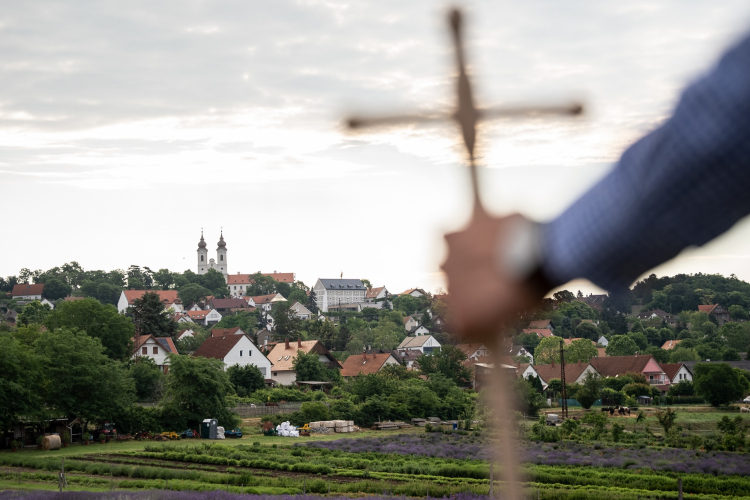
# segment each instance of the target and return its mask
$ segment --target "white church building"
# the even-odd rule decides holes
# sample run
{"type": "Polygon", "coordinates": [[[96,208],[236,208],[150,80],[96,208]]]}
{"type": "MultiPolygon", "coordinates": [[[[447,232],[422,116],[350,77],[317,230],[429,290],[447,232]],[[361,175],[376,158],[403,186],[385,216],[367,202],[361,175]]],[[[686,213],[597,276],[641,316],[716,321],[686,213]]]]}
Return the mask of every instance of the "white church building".
{"type": "Polygon", "coordinates": [[[206,274],[210,268],[222,273],[226,279],[228,274],[227,253],[226,243],[223,237],[223,231],[222,229],[220,239],[217,244],[217,251],[216,259],[213,258],[209,259],[208,254],[207,245],[204,239],[203,232],[201,230],[201,238],[198,245],[197,254],[198,265],[197,268],[197,275],[206,274]]]}

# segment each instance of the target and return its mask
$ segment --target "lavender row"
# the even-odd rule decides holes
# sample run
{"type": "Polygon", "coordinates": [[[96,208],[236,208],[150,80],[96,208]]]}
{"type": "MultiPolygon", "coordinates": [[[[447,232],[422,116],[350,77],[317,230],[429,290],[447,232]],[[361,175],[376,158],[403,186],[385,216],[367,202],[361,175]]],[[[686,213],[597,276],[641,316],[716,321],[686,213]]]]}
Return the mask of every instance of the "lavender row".
{"type": "MultiPolygon", "coordinates": [[[[320,495],[264,495],[234,494],[220,490],[199,492],[191,491],[179,491],[149,490],[133,492],[73,492],[35,491],[27,492],[7,490],[0,492],[0,500],[150,500],[322,500],[320,495]]],[[[460,493],[451,496],[451,500],[488,500],[489,497],[468,493],[460,493]]],[[[393,500],[393,497],[373,496],[367,495],[367,500],[393,500]]],[[[324,497],[328,500],[352,500],[351,497],[324,497]]]]}
{"type": "MultiPolygon", "coordinates": [[[[627,448],[619,446],[606,446],[568,442],[557,444],[526,442],[521,445],[519,456],[522,462],[543,465],[558,465],[585,466],[630,469],[646,469],[679,473],[699,473],[717,475],[750,475],[750,455],[726,452],[703,452],[677,448],[627,448]]],[[[492,455],[490,446],[486,441],[456,434],[403,434],[371,438],[347,439],[315,442],[304,445],[310,447],[352,453],[375,453],[424,456],[451,459],[469,459],[488,460],[492,455]]]]}

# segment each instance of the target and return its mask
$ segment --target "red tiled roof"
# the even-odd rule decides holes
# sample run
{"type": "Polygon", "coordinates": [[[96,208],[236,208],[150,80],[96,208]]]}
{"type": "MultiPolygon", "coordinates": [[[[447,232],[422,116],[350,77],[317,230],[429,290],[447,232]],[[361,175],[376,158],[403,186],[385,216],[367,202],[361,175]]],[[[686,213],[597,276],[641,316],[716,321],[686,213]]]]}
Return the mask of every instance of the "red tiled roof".
{"type": "Polygon", "coordinates": [[[661,349],[668,350],[674,349],[681,341],[682,340],[668,340],[662,345],[661,349]]]}
{"type": "Polygon", "coordinates": [[[347,377],[356,376],[360,374],[373,374],[378,372],[385,364],[388,359],[392,357],[392,353],[378,353],[374,354],[365,354],[363,360],[363,355],[350,355],[343,364],[341,375],[347,377]]]}
{"type": "Polygon", "coordinates": [[[551,327],[551,322],[550,318],[545,320],[539,320],[531,321],[528,328],[531,329],[542,329],[547,328],[548,330],[550,325],[551,327]]]}
{"type": "Polygon", "coordinates": [[[256,305],[261,304],[270,303],[279,294],[275,293],[266,295],[258,296],[253,296],[251,297],[256,305]]]}
{"type": "Polygon", "coordinates": [[[660,366],[671,382],[675,378],[678,372],[683,365],[683,363],[664,363],[660,364],[660,366]]]}
{"type": "Polygon", "coordinates": [[[248,301],[240,298],[221,298],[223,299],[214,298],[211,302],[212,307],[216,309],[233,309],[237,308],[241,309],[245,309],[249,307],[248,301]]]}
{"type": "Polygon", "coordinates": [[[199,310],[201,311],[186,311],[185,314],[189,316],[192,320],[201,319],[205,319],[207,314],[211,311],[205,311],[199,310]]]}
{"type": "Polygon", "coordinates": [[[242,335],[226,335],[228,336],[214,337],[210,337],[205,340],[198,349],[194,352],[193,356],[200,356],[208,358],[223,359],[231,350],[244,336],[242,335]]]}
{"type": "Polygon", "coordinates": [[[590,362],[593,367],[604,377],[623,375],[627,373],[642,373],[649,361],[654,360],[653,355],[639,355],[637,356],[611,356],[603,358],[593,358],[590,362]]]}
{"type": "MultiPolygon", "coordinates": [[[[554,364],[549,364],[533,365],[534,369],[545,383],[549,383],[550,380],[554,378],[561,379],[561,366],[558,362],[554,364]]],[[[565,370],[566,382],[572,383],[580,377],[589,364],[590,363],[577,363],[565,363],[565,370]]]]}
{"type": "Polygon", "coordinates": [[[377,297],[385,287],[378,287],[374,288],[371,288],[366,291],[366,297],[369,298],[373,298],[377,297]]]}
{"type": "Polygon", "coordinates": [[[551,331],[551,330],[544,328],[546,329],[523,329],[523,333],[527,334],[531,333],[535,334],[540,337],[549,337],[553,335],[551,331]]]}
{"type": "Polygon", "coordinates": [[[479,343],[466,343],[464,344],[457,344],[455,347],[460,350],[468,357],[481,348],[486,348],[485,344],[479,343]]]}
{"type": "Polygon", "coordinates": [[[334,367],[341,368],[341,364],[337,361],[323,345],[320,341],[316,340],[302,341],[290,341],[288,349],[285,342],[281,342],[275,345],[268,355],[268,359],[273,363],[275,371],[293,370],[293,362],[297,355],[298,350],[307,353],[314,352],[325,355],[330,359],[334,367]]]}
{"type": "Polygon", "coordinates": [[[157,293],[164,304],[181,304],[181,301],[178,296],[178,292],[175,290],[124,290],[123,292],[129,304],[132,304],[134,300],[142,298],[147,292],[157,293]]]}
{"type": "Polygon", "coordinates": [[[35,284],[31,284],[25,283],[23,284],[18,284],[14,285],[11,295],[14,297],[16,296],[37,295],[43,295],[44,283],[35,284]]]}
{"type": "Polygon", "coordinates": [[[237,333],[240,329],[239,325],[236,327],[225,329],[212,329],[211,332],[211,336],[214,337],[221,336],[225,336],[237,334],[237,333]]]}
{"type": "MultiPolygon", "coordinates": [[[[253,282],[252,277],[251,279],[252,274],[237,274],[231,275],[227,275],[227,285],[240,284],[252,284],[253,282]]],[[[294,283],[294,273],[261,273],[262,275],[271,277],[278,282],[289,283],[294,283]]]]}

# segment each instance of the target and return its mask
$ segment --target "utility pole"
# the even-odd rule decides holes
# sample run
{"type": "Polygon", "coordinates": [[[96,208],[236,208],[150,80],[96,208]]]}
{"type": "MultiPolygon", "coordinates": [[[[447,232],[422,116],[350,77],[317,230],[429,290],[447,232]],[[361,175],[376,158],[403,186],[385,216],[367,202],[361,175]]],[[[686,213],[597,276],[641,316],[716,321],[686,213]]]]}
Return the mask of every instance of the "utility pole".
{"type": "Polygon", "coordinates": [[[563,420],[568,418],[567,390],[566,389],[565,367],[564,348],[564,339],[560,338],[560,356],[561,378],[561,386],[562,384],[561,392],[561,404],[563,420]]]}

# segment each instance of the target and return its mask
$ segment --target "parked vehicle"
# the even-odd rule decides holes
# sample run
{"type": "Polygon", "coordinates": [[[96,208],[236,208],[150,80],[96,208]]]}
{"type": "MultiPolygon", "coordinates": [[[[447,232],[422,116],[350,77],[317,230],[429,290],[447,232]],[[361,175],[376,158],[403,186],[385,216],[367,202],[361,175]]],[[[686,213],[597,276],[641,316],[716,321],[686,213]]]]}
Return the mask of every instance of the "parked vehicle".
{"type": "Polygon", "coordinates": [[[193,438],[198,437],[198,433],[191,429],[188,429],[183,431],[180,435],[183,438],[193,438]]]}
{"type": "Polygon", "coordinates": [[[240,438],[243,436],[242,431],[238,428],[236,428],[225,432],[224,434],[226,438],[240,438]]]}

